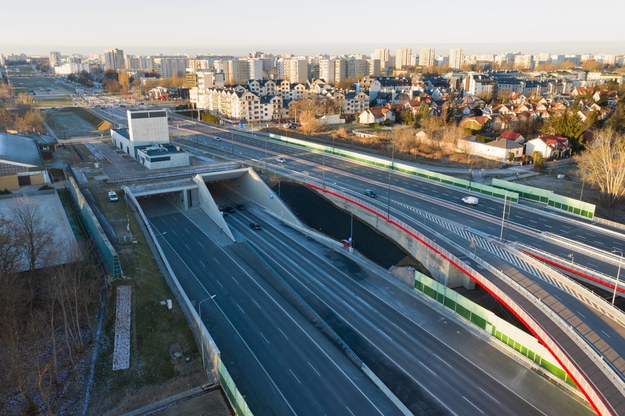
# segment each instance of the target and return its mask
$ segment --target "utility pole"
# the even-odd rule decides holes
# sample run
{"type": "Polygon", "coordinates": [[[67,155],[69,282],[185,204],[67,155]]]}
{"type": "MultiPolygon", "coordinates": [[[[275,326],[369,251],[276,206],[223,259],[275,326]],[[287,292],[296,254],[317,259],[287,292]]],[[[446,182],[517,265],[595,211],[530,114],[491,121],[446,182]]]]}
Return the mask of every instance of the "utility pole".
{"type": "Polygon", "coordinates": [[[391,178],[392,172],[394,168],[394,160],[395,146],[393,142],[392,145],[392,155],[391,166],[389,171],[388,182],[388,194],[387,215],[387,219],[390,219],[390,214],[391,194],[391,178]]]}

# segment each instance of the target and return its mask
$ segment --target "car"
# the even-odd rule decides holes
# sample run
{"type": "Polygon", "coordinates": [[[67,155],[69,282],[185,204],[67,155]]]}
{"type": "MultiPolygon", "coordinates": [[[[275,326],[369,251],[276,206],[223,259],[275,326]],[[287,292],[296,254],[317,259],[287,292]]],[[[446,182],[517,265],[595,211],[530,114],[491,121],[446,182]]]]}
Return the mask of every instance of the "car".
{"type": "Polygon", "coordinates": [[[235,213],[235,211],[233,207],[229,206],[222,208],[221,211],[226,212],[231,214],[235,213]]]}
{"type": "Polygon", "coordinates": [[[480,200],[476,197],[470,196],[466,196],[462,198],[462,202],[469,205],[474,205],[472,206],[478,205],[479,201],[480,200]]]}
{"type": "Polygon", "coordinates": [[[292,124],[287,127],[290,129],[297,129],[297,125],[292,124]]]}
{"type": "Polygon", "coordinates": [[[506,163],[501,163],[499,166],[500,169],[504,169],[510,167],[510,164],[506,163]]]}
{"type": "Polygon", "coordinates": [[[108,194],[109,201],[113,202],[117,202],[119,199],[115,191],[109,191],[108,194]]]}
{"type": "Polygon", "coordinates": [[[218,142],[221,141],[221,138],[220,138],[216,136],[214,136],[213,139],[218,142]]]}
{"type": "Polygon", "coordinates": [[[377,198],[377,193],[374,191],[370,189],[366,189],[364,192],[365,195],[372,198],[377,198]]]}
{"type": "Polygon", "coordinates": [[[242,211],[246,211],[246,207],[243,204],[239,204],[236,206],[237,210],[242,211]]]}
{"type": "Polygon", "coordinates": [[[250,223],[250,227],[254,230],[258,231],[262,229],[261,228],[260,224],[255,223],[251,222],[253,223],[250,223]]]}
{"type": "Polygon", "coordinates": [[[280,163],[285,163],[286,160],[284,158],[280,157],[276,158],[276,161],[280,163]]]}

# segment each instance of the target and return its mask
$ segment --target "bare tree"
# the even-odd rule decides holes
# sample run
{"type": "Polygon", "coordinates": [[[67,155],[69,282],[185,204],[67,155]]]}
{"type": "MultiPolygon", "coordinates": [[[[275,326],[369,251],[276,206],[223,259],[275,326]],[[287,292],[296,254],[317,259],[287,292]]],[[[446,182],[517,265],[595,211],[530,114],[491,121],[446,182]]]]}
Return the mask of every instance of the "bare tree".
{"type": "Polygon", "coordinates": [[[28,198],[20,198],[15,205],[13,209],[13,216],[16,228],[16,235],[18,240],[18,244],[22,247],[29,266],[29,270],[33,272],[37,266],[38,262],[43,262],[51,252],[54,242],[52,234],[49,229],[45,227],[42,221],[42,216],[38,211],[37,206],[32,203],[28,198]]]}
{"type": "Polygon", "coordinates": [[[613,129],[608,128],[598,132],[593,142],[587,145],[586,149],[578,158],[578,164],[582,178],[588,183],[599,187],[604,197],[611,206],[615,205],[619,200],[625,196],[625,135],[616,133],[613,129]]]}
{"type": "Polygon", "coordinates": [[[6,276],[17,271],[22,257],[22,253],[19,247],[16,235],[16,228],[13,222],[0,214],[0,276],[6,276]]]}

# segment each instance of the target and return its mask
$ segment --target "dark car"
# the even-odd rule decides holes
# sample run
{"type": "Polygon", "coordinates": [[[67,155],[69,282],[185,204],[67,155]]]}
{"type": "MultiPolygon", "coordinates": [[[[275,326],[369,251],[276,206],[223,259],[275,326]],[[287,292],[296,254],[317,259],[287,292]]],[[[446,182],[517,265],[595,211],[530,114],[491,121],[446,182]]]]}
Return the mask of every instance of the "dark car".
{"type": "Polygon", "coordinates": [[[254,223],[250,223],[250,227],[255,230],[261,230],[261,228],[260,224],[254,223]]]}
{"type": "Polygon", "coordinates": [[[221,209],[221,211],[226,212],[231,214],[235,213],[235,211],[233,207],[227,206],[229,207],[225,207],[221,209]]]}
{"type": "Polygon", "coordinates": [[[243,204],[239,204],[236,206],[237,210],[242,211],[246,211],[246,207],[243,204]]]}
{"type": "Polygon", "coordinates": [[[500,169],[504,169],[510,167],[510,164],[506,163],[503,163],[499,165],[499,167],[500,169]]]}
{"type": "Polygon", "coordinates": [[[377,198],[377,193],[372,190],[368,189],[367,188],[364,192],[365,195],[372,198],[377,198]]]}

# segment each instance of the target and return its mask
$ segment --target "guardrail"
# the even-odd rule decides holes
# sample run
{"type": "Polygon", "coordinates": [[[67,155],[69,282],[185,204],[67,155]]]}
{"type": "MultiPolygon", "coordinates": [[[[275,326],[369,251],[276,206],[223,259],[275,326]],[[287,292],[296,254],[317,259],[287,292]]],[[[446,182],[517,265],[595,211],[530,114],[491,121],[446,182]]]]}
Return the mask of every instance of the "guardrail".
{"type": "Polygon", "coordinates": [[[241,167],[240,163],[236,163],[226,162],[228,163],[207,167],[197,168],[158,173],[153,173],[145,175],[129,177],[108,179],[108,183],[129,183],[176,177],[183,176],[194,176],[198,174],[211,173],[219,172],[236,169],[241,167]]]}
{"type": "MultiPolygon", "coordinates": [[[[320,192],[328,194],[352,204],[379,217],[421,243],[481,286],[496,299],[505,306],[540,340],[580,389],[597,413],[603,415],[609,415],[616,414],[616,410],[610,404],[599,387],[594,384],[590,378],[575,362],[561,345],[539,323],[514,300],[496,285],[469,266],[465,264],[452,254],[407,224],[393,217],[374,206],[361,200],[355,200],[353,196],[321,186],[318,181],[302,178],[302,182],[308,186],[320,192]]],[[[469,253],[469,257],[478,264],[491,272],[511,287],[533,305],[539,309],[567,335],[593,362],[598,363],[600,370],[621,392],[625,390],[622,380],[616,376],[612,369],[595,350],[589,347],[585,341],[556,314],[538,300],[524,288],[488,263],[469,253]]]]}

